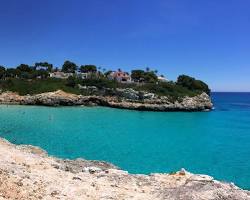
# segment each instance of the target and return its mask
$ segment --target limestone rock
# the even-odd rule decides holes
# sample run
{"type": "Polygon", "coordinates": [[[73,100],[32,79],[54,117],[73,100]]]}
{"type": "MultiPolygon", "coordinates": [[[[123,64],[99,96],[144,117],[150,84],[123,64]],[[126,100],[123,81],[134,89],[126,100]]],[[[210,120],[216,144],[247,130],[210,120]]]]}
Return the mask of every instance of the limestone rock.
{"type": "Polygon", "coordinates": [[[101,199],[106,200],[111,199],[162,200],[250,200],[250,192],[241,189],[233,184],[216,181],[212,177],[205,175],[193,174],[183,169],[179,172],[168,174],[134,175],[127,173],[126,171],[120,170],[111,164],[97,161],[88,161],[83,159],[71,160],[64,160],[48,156],[45,154],[41,154],[37,147],[28,146],[16,146],[3,139],[0,139],[0,199],[3,200],[7,199],[30,200],[44,199],[48,200],[57,199],[66,200],[70,199],[79,200],[85,199],[90,200],[94,199],[98,200],[101,199]]]}
{"type": "Polygon", "coordinates": [[[118,95],[127,99],[138,100],[139,98],[139,92],[132,89],[133,88],[129,88],[123,89],[118,88],[116,89],[117,95],[118,95]]]}
{"type": "Polygon", "coordinates": [[[11,92],[5,92],[0,95],[0,103],[5,104],[12,104],[35,105],[57,106],[61,106],[82,105],[91,106],[95,105],[129,109],[137,110],[160,111],[203,111],[212,109],[213,105],[209,96],[205,93],[192,97],[185,97],[175,102],[171,102],[167,96],[158,96],[154,94],[141,91],[136,91],[130,88],[124,89],[118,89],[115,91],[108,91],[113,94],[111,96],[95,95],[86,96],[67,93],[60,90],[54,92],[50,92],[34,95],[29,95],[21,96],[15,93],[11,92]]]}

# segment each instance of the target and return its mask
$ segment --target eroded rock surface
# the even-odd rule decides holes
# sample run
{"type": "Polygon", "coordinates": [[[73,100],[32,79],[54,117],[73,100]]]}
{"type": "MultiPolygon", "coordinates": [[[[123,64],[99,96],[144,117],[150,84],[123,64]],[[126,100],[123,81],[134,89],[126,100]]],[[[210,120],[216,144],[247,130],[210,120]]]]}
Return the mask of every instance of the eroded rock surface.
{"type": "Polygon", "coordinates": [[[15,93],[11,92],[7,92],[0,94],[0,103],[5,104],[12,104],[35,105],[58,106],[62,105],[66,106],[75,105],[84,105],[88,106],[97,105],[104,106],[137,110],[164,111],[197,111],[210,110],[213,106],[210,97],[205,93],[192,97],[185,97],[178,101],[171,102],[168,96],[159,96],[152,94],[154,93],[139,92],[132,89],[121,89],[116,91],[117,95],[113,96],[97,96],[95,95],[87,96],[71,94],[59,90],[54,92],[50,92],[34,95],[29,95],[21,96],[15,93]]]}
{"type": "Polygon", "coordinates": [[[48,200],[52,199],[79,200],[97,200],[101,199],[105,200],[109,199],[120,200],[125,199],[156,200],[160,199],[175,200],[250,200],[250,192],[242,190],[234,185],[217,181],[210,176],[193,174],[183,170],[172,174],[133,175],[119,169],[111,164],[97,161],[89,161],[81,159],[75,160],[63,160],[47,156],[46,152],[36,147],[28,146],[16,146],[0,138],[0,199],[10,199],[27,200],[44,199],[48,200]]]}

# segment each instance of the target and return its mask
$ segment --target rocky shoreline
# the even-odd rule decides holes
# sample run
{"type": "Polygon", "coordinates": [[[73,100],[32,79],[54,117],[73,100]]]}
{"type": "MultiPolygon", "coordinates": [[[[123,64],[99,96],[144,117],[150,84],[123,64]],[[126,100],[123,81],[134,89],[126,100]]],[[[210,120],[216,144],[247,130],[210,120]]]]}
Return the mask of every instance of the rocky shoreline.
{"type": "Polygon", "coordinates": [[[64,160],[48,156],[47,153],[39,148],[28,145],[14,145],[3,139],[0,139],[0,200],[5,199],[31,200],[42,199],[61,199],[65,200],[90,199],[102,200],[113,199],[137,199],[150,200],[154,199],[183,200],[250,200],[250,192],[240,189],[232,183],[226,183],[215,180],[211,176],[194,174],[188,172],[183,169],[175,173],[167,174],[134,175],[122,170],[111,164],[99,161],[90,161],[82,159],[72,160],[64,160]]]}
{"type": "Polygon", "coordinates": [[[213,105],[209,96],[205,93],[192,97],[185,97],[179,100],[172,101],[169,97],[163,96],[158,96],[154,94],[150,93],[140,93],[136,91],[128,89],[119,89],[119,95],[100,96],[96,95],[77,95],[64,92],[60,90],[54,92],[50,92],[34,95],[29,95],[21,96],[16,93],[10,92],[4,92],[0,94],[0,104],[9,104],[32,105],[59,106],[78,106],[76,105],[92,106],[96,105],[117,108],[136,110],[155,111],[204,111],[212,109],[213,105]]]}

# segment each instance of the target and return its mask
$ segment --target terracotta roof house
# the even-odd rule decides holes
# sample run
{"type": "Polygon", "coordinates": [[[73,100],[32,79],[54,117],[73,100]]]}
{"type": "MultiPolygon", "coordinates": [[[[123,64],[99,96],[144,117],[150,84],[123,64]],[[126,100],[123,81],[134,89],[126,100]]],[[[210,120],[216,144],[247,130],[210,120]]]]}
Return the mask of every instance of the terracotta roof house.
{"type": "Polygon", "coordinates": [[[108,76],[109,79],[111,80],[115,80],[119,82],[131,82],[131,77],[127,72],[117,71],[113,71],[115,72],[111,72],[108,76]]]}

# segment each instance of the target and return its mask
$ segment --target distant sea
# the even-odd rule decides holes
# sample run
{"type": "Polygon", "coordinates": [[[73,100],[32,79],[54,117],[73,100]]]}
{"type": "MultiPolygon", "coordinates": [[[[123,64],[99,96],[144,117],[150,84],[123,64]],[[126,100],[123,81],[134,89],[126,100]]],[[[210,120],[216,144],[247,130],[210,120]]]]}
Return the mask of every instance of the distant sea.
{"type": "Polygon", "coordinates": [[[39,146],[48,151],[50,155],[72,159],[80,157],[93,160],[102,160],[110,162],[132,173],[172,172],[183,168],[194,173],[208,174],[220,180],[232,182],[245,189],[250,189],[250,93],[213,93],[214,110],[210,112],[144,112],[98,107],[61,107],[57,108],[37,106],[12,106],[0,105],[0,137],[3,137],[16,144],[30,144],[39,146]]]}

